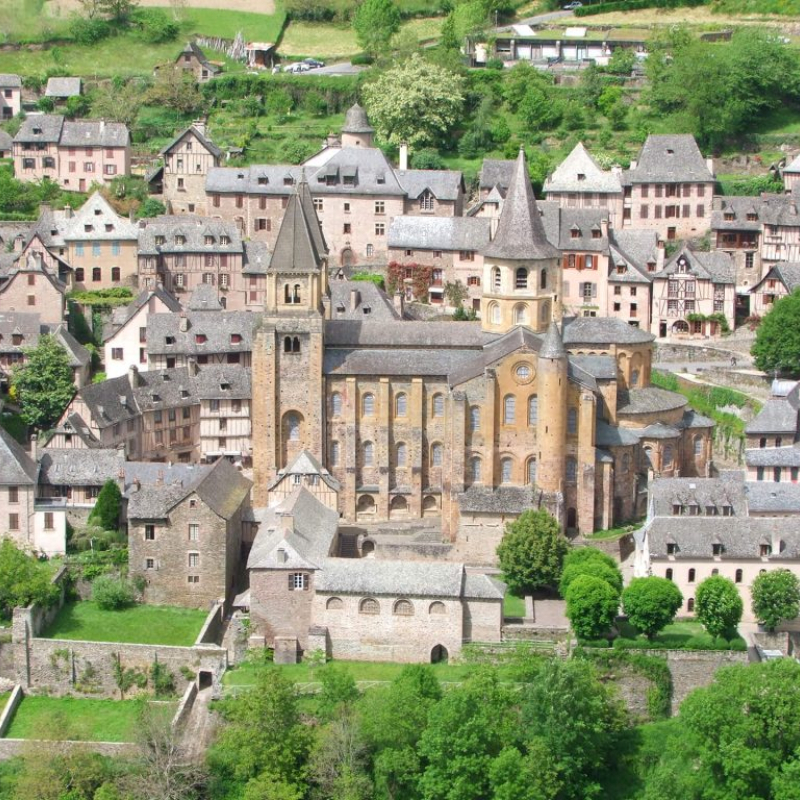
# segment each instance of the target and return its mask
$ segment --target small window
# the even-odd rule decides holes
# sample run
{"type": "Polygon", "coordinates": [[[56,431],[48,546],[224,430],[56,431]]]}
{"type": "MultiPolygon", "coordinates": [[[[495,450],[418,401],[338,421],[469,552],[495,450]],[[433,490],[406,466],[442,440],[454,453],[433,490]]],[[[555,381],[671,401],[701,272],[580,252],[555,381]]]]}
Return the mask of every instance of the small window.
{"type": "Polygon", "coordinates": [[[514,395],[506,395],[503,402],[503,423],[507,425],[513,425],[515,421],[515,409],[516,399],[514,395]]]}
{"type": "Polygon", "coordinates": [[[738,568],[735,572],[735,583],[739,584],[742,583],[743,579],[743,570],[738,568]]]}
{"type": "Polygon", "coordinates": [[[199,541],[199,523],[190,523],[188,527],[188,541],[199,541]]]}
{"type": "Polygon", "coordinates": [[[500,463],[501,471],[501,483],[511,483],[513,478],[513,460],[509,457],[501,459],[500,463]]]}
{"type": "Polygon", "coordinates": [[[155,559],[153,558],[147,558],[145,561],[145,569],[148,570],[154,570],[155,568],[155,559]]]}
{"type": "Polygon", "coordinates": [[[330,449],[330,461],[332,466],[337,466],[340,461],[340,445],[338,441],[332,441],[330,449]]]}
{"type": "Polygon", "coordinates": [[[577,479],[577,464],[576,459],[572,457],[568,457],[566,460],[566,479],[567,483],[576,483],[577,479]]]}
{"type": "Polygon", "coordinates": [[[199,567],[200,563],[200,553],[188,553],[188,566],[191,568],[195,568],[199,567]]]}
{"type": "Polygon", "coordinates": [[[407,394],[401,393],[396,396],[395,401],[395,415],[398,417],[405,417],[407,414],[407,394]]]}
{"type": "Polygon", "coordinates": [[[665,572],[665,578],[668,580],[673,580],[673,569],[671,568],[667,568],[665,572]]]}
{"type": "Polygon", "coordinates": [[[144,537],[146,541],[155,541],[155,526],[151,524],[145,525],[145,535],[144,537]]]}
{"type": "Polygon", "coordinates": [[[400,599],[395,603],[393,611],[394,614],[400,616],[414,616],[414,607],[411,601],[404,599],[400,599]]]}
{"type": "Polygon", "coordinates": [[[479,430],[481,426],[481,410],[479,406],[472,406],[470,409],[470,429],[473,431],[479,430]]]}
{"type": "Polygon", "coordinates": [[[696,579],[696,571],[693,567],[688,570],[688,582],[690,583],[694,583],[696,579]]]}
{"type": "Polygon", "coordinates": [[[721,556],[723,551],[723,547],[721,543],[712,543],[712,555],[717,556],[721,556]]]}
{"type": "Polygon", "coordinates": [[[432,402],[432,409],[433,417],[439,418],[444,416],[444,396],[441,394],[434,394],[432,402]]]}
{"type": "Polygon", "coordinates": [[[531,457],[527,463],[527,483],[530,485],[535,485],[537,478],[537,461],[535,457],[531,457]]]}
{"type": "Polygon", "coordinates": [[[332,597],[327,600],[326,605],[326,610],[339,610],[343,609],[344,605],[342,599],[338,597],[332,597]]]}
{"type": "Polygon", "coordinates": [[[405,443],[399,443],[396,448],[396,466],[401,468],[407,466],[407,447],[405,443]]]}
{"type": "Polygon", "coordinates": [[[309,574],[298,572],[289,574],[288,583],[289,581],[288,587],[290,591],[306,591],[309,587],[309,574]]]}
{"type": "Polygon", "coordinates": [[[437,467],[442,465],[443,448],[440,443],[434,443],[431,447],[431,466],[437,467]]]}
{"type": "Polygon", "coordinates": [[[373,466],[374,462],[374,447],[373,443],[368,441],[369,442],[364,442],[362,449],[363,455],[363,466],[373,466]]]}
{"type": "Polygon", "coordinates": [[[470,471],[470,475],[472,482],[481,482],[482,476],[482,462],[479,456],[475,456],[470,459],[469,465],[470,471]]]}
{"type": "Polygon", "coordinates": [[[362,401],[362,414],[365,416],[373,416],[375,412],[375,399],[373,394],[368,393],[363,396],[362,401]]]}
{"type": "Polygon", "coordinates": [[[446,608],[444,603],[440,601],[435,601],[429,605],[429,615],[442,615],[446,614],[446,608]]]}
{"type": "Polygon", "coordinates": [[[578,414],[577,409],[573,408],[568,409],[567,426],[567,434],[576,434],[578,430],[578,414]]]}
{"type": "Polygon", "coordinates": [[[380,614],[380,606],[377,600],[370,598],[364,598],[359,605],[359,613],[363,614],[374,615],[380,614]]]}
{"type": "Polygon", "coordinates": [[[339,392],[334,392],[331,396],[331,411],[332,415],[336,417],[341,416],[343,404],[342,403],[342,396],[339,392]]]}
{"type": "Polygon", "coordinates": [[[535,426],[538,422],[538,395],[531,395],[528,400],[528,426],[535,426]]]}
{"type": "Polygon", "coordinates": [[[687,601],[687,611],[689,612],[693,612],[694,610],[695,603],[694,598],[689,598],[687,601]]]}

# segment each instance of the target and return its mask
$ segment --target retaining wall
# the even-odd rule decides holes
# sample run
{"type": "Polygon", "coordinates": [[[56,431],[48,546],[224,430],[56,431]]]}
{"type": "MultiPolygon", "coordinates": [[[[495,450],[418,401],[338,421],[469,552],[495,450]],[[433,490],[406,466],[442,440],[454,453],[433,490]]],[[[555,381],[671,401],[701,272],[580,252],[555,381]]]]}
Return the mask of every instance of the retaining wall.
{"type": "Polygon", "coordinates": [[[50,741],[46,740],[0,739],[0,761],[7,760],[23,755],[35,747],[52,752],[55,748],[61,753],[75,751],[91,752],[111,757],[117,757],[129,755],[134,755],[137,751],[136,745],[131,743],[107,742],[50,741]]]}
{"type": "Polygon", "coordinates": [[[11,695],[6,703],[5,707],[0,715],[0,740],[4,737],[7,732],[16,710],[24,697],[21,685],[16,685],[12,691],[11,695]]]}
{"type": "Polygon", "coordinates": [[[176,729],[184,724],[189,717],[198,693],[198,687],[196,679],[190,683],[187,687],[171,722],[172,729],[176,729]]]}

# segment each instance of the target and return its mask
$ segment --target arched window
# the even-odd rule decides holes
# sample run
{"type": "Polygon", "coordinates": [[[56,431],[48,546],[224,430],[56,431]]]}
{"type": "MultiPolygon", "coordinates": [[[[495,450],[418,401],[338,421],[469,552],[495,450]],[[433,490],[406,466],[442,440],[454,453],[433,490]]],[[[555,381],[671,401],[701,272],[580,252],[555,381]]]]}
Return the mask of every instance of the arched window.
{"type": "Polygon", "coordinates": [[[405,467],[407,463],[407,447],[405,443],[399,443],[396,447],[396,467],[405,467]]]}
{"type": "Polygon", "coordinates": [[[444,417],[444,396],[441,394],[434,394],[432,401],[432,409],[433,417],[444,417]]]}
{"type": "Polygon", "coordinates": [[[640,373],[638,369],[634,369],[631,373],[631,379],[630,383],[632,387],[637,387],[639,384],[640,373]]]}
{"type": "Polygon", "coordinates": [[[299,284],[296,284],[293,289],[292,303],[299,304],[301,301],[301,288],[299,284]]]}
{"type": "Polygon", "coordinates": [[[550,322],[550,306],[549,302],[545,302],[541,304],[540,313],[540,322],[543,324],[550,322]]]}
{"type": "Polygon", "coordinates": [[[92,271],[92,282],[98,282],[102,280],[101,273],[101,268],[95,267],[92,271]]]}
{"type": "Polygon", "coordinates": [[[503,420],[504,424],[509,425],[514,424],[515,420],[515,401],[516,399],[514,395],[505,395],[503,403],[503,420]]]}
{"type": "Polygon", "coordinates": [[[737,569],[735,573],[735,583],[738,583],[736,584],[742,583],[743,579],[743,570],[741,569],[737,569]]]}
{"type": "Polygon", "coordinates": [[[396,600],[393,610],[393,614],[400,616],[414,616],[414,607],[411,601],[404,599],[396,600]]]}
{"type": "Polygon", "coordinates": [[[692,612],[694,611],[694,607],[695,603],[694,598],[689,598],[687,602],[687,611],[692,612]]]}
{"type": "Polygon", "coordinates": [[[537,461],[535,457],[528,458],[526,473],[527,471],[527,483],[530,485],[535,485],[537,477],[537,461]]]}
{"type": "Polygon", "coordinates": [[[481,425],[481,410],[479,406],[472,406],[470,409],[470,429],[474,431],[480,429],[481,425]]]}
{"type": "Polygon", "coordinates": [[[573,408],[568,408],[567,427],[567,433],[572,434],[576,434],[578,429],[578,416],[577,409],[573,408]]]}
{"type": "Polygon", "coordinates": [[[293,352],[292,351],[292,342],[291,337],[287,336],[284,340],[284,352],[289,353],[293,352]]]}
{"type": "Polygon", "coordinates": [[[373,394],[368,393],[363,395],[362,402],[362,414],[365,416],[370,416],[374,415],[375,411],[375,399],[373,394]]]}
{"type": "Polygon", "coordinates": [[[332,597],[327,600],[326,605],[326,610],[341,610],[344,604],[341,598],[336,597],[332,597]]]}
{"type": "Polygon", "coordinates": [[[667,568],[665,572],[665,577],[668,581],[673,579],[673,569],[671,568],[667,568]]]}
{"type": "Polygon", "coordinates": [[[513,467],[513,460],[509,457],[501,459],[500,465],[501,469],[501,483],[509,483],[512,481],[513,467]]]}
{"type": "Polygon", "coordinates": [[[407,396],[405,393],[401,393],[396,396],[395,401],[395,415],[398,417],[405,417],[407,413],[407,396]]]}
{"type": "Polygon", "coordinates": [[[368,441],[363,443],[362,447],[363,461],[364,466],[373,466],[374,462],[374,446],[372,442],[368,441]]]}
{"type": "Polygon", "coordinates": [[[527,318],[527,309],[525,305],[520,304],[514,307],[514,323],[518,325],[522,325],[526,324],[527,318]]]}
{"type": "Polygon", "coordinates": [[[472,482],[480,482],[482,477],[482,465],[481,458],[477,456],[473,456],[469,461],[470,475],[472,482]]]}
{"type": "Polygon", "coordinates": [[[288,437],[289,440],[296,441],[300,439],[300,420],[297,414],[291,413],[286,416],[286,425],[288,437]]]}
{"type": "Polygon", "coordinates": [[[515,276],[515,289],[528,289],[528,272],[527,268],[523,267],[519,267],[516,271],[515,276]]]}
{"type": "Polygon", "coordinates": [[[495,303],[491,303],[489,307],[489,319],[492,324],[500,324],[501,320],[501,315],[500,308],[499,304],[495,303]]]}
{"type": "Polygon", "coordinates": [[[446,614],[446,608],[444,603],[440,601],[435,601],[430,604],[429,609],[429,615],[442,615],[446,614]]]}
{"type": "Polygon", "coordinates": [[[688,570],[688,582],[690,583],[694,583],[696,578],[696,571],[693,567],[688,570]]]}
{"type": "Polygon", "coordinates": [[[431,465],[435,467],[441,466],[442,462],[443,448],[440,443],[434,443],[431,447],[431,465]]]}
{"type": "Polygon", "coordinates": [[[548,281],[547,270],[546,268],[542,268],[540,272],[540,289],[545,290],[547,286],[548,281]]]}
{"type": "Polygon", "coordinates": [[[625,474],[629,471],[630,465],[630,457],[628,453],[625,453],[622,458],[622,462],[621,469],[622,473],[625,474]]]}
{"type": "Polygon", "coordinates": [[[339,392],[334,392],[331,396],[331,409],[332,415],[337,417],[342,415],[342,411],[343,405],[342,400],[342,396],[339,392]]]}
{"type": "Polygon", "coordinates": [[[291,304],[292,300],[291,295],[291,288],[287,283],[284,287],[284,300],[285,304],[291,304]]]}
{"type": "Polygon", "coordinates": [[[663,469],[670,469],[673,465],[673,449],[672,445],[665,445],[663,452],[663,469]]]}
{"type": "Polygon", "coordinates": [[[340,443],[337,441],[332,441],[330,449],[330,461],[332,466],[337,466],[340,461],[340,443]]]}
{"type": "Polygon", "coordinates": [[[538,395],[531,395],[528,400],[528,426],[535,426],[538,422],[538,395]]]}
{"type": "Polygon", "coordinates": [[[380,614],[380,606],[377,600],[370,598],[361,599],[359,606],[359,613],[363,614],[376,615],[380,614]]]}
{"type": "Polygon", "coordinates": [[[697,436],[694,440],[694,456],[701,456],[703,453],[703,440],[701,436],[697,436]]]}
{"type": "Polygon", "coordinates": [[[501,288],[501,272],[498,267],[494,267],[491,272],[492,276],[492,286],[494,290],[499,291],[501,288]]]}
{"type": "Polygon", "coordinates": [[[568,457],[566,460],[566,481],[569,483],[575,483],[577,480],[577,464],[576,459],[572,457],[568,457]]]}
{"type": "Polygon", "coordinates": [[[295,353],[299,353],[300,351],[300,341],[298,337],[294,337],[292,341],[292,352],[295,353]]]}

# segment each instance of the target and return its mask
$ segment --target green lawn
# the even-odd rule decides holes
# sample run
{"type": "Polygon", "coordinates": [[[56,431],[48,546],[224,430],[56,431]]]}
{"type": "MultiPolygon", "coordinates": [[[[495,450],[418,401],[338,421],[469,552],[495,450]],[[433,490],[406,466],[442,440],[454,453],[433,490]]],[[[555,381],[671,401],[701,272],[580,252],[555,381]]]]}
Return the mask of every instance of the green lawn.
{"type": "Polygon", "coordinates": [[[161,645],[192,646],[207,615],[206,611],[167,606],[137,605],[118,611],[103,611],[90,601],[67,603],[42,637],[47,638],[161,645]]]}
{"type": "Polygon", "coordinates": [[[0,693],[0,714],[2,713],[9,698],[11,693],[9,692],[0,693]]]}
{"type": "Polygon", "coordinates": [[[661,649],[746,650],[746,643],[739,635],[729,643],[722,639],[715,639],[705,632],[702,625],[698,622],[689,620],[675,622],[668,626],[650,642],[640,635],[627,623],[617,624],[620,636],[615,647],[642,649],[654,648],[661,649]]]}
{"type": "Polygon", "coordinates": [[[614,528],[605,530],[597,531],[585,537],[587,541],[608,541],[618,539],[627,534],[632,533],[640,527],[643,521],[628,522],[614,528]]]}
{"type": "MultiPolygon", "coordinates": [[[[135,735],[142,709],[142,700],[107,700],[27,696],[22,701],[13,718],[6,738],[122,742],[135,740],[135,735]]],[[[174,713],[177,706],[173,702],[154,706],[159,712],[170,718],[174,713]]]]}
{"type": "Polygon", "coordinates": [[[516,596],[507,591],[504,598],[503,611],[505,617],[525,617],[525,603],[524,598],[516,596]]]}
{"type": "MultiPolygon", "coordinates": [[[[286,19],[285,12],[279,11],[271,15],[209,8],[188,8],[183,12],[184,18],[182,30],[191,33],[204,34],[232,39],[240,32],[246,41],[277,43],[286,19]]],[[[163,8],[164,11],[171,14],[171,8],[163,8]]]]}

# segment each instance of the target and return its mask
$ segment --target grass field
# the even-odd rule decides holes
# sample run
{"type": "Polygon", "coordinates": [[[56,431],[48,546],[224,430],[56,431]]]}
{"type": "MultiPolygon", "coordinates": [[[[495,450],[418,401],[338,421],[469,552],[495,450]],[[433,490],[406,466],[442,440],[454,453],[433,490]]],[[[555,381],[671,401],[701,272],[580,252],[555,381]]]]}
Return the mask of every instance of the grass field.
{"type": "Polygon", "coordinates": [[[631,533],[641,527],[641,521],[636,522],[631,522],[623,524],[614,528],[598,531],[586,536],[587,541],[608,541],[618,539],[627,534],[631,533]]]}
{"type": "Polygon", "coordinates": [[[6,704],[10,696],[10,692],[0,693],[0,714],[4,709],[6,704]]]}
{"type": "Polygon", "coordinates": [[[67,603],[43,635],[47,638],[161,645],[192,646],[207,615],[205,611],[166,606],[138,605],[118,611],[103,611],[90,601],[67,603]]]}
{"type": "Polygon", "coordinates": [[[524,598],[518,597],[508,592],[507,592],[504,598],[503,611],[505,617],[525,617],[525,603],[524,598]]]}
{"type": "MultiPolygon", "coordinates": [[[[142,700],[111,700],[40,697],[28,696],[23,699],[12,720],[6,738],[29,739],[121,742],[134,741],[137,727],[142,710],[142,700]]],[[[176,704],[166,703],[153,706],[169,718],[175,713],[176,704]]]]}
{"type": "Polygon", "coordinates": [[[715,639],[706,633],[702,625],[698,622],[687,620],[679,620],[668,626],[650,642],[640,635],[627,623],[618,624],[618,628],[624,649],[639,648],[645,649],[653,647],[660,649],[684,649],[725,650],[729,649],[746,650],[746,642],[738,635],[729,643],[722,639],[715,639]]]}

